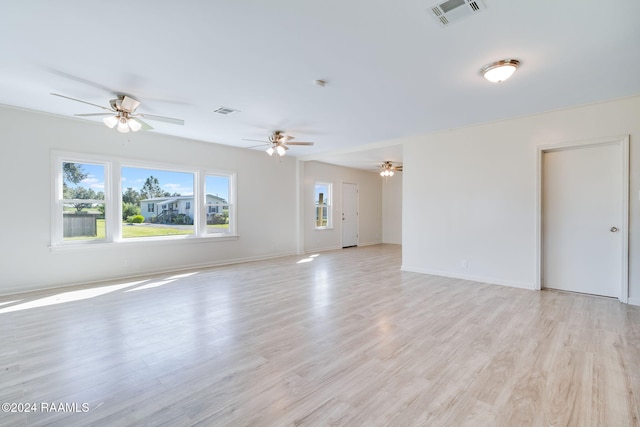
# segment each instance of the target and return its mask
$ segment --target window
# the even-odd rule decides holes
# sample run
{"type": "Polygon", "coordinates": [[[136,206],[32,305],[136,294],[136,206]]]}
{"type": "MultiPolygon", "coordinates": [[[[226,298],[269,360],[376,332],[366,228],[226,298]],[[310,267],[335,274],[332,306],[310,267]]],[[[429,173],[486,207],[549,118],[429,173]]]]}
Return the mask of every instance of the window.
{"type": "Polygon", "coordinates": [[[135,215],[140,215],[144,218],[140,222],[132,221],[131,212],[123,210],[123,216],[122,239],[178,235],[191,235],[195,232],[193,213],[187,211],[186,204],[194,198],[194,173],[134,167],[121,167],[121,174],[123,203],[127,195],[138,199],[139,203],[135,207],[135,215]],[[147,211],[140,212],[139,205],[147,205],[147,211]]]}
{"type": "Polygon", "coordinates": [[[229,203],[230,197],[230,187],[231,181],[229,176],[221,175],[206,175],[205,180],[205,204],[207,213],[206,222],[206,229],[208,234],[223,233],[230,233],[230,216],[231,204],[229,203]]]}
{"type": "Polygon", "coordinates": [[[332,183],[316,183],[314,192],[315,208],[315,229],[330,228],[332,227],[331,220],[332,216],[331,209],[331,195],[332,183]]]}
{"type": "Polygon", "coordinates": [[[104,191],[105,175],[105,164],[84,163],[69,161],[61,162],[62,188],[58,188],[58,207],[57,212],[61,215],[62,241],[91,240],[104,240],[106,236],[105,213],[105,195],[104,191]]]}
{"type": "Polygon", "coordinates": [[[55,153],[52,157],[55,176],[54,207],[52,214],[51,245],[99,241],[104,242],[117,242],[135,239],[160,238],[172,239],[200,237],[232,236],[236,231],[233,200],[235,188],[235,174],[228,172],[218,172],[184,168],[174,169],[170,166],[136,165],[122,165],[120,160],[101,158],[89,155],[55,153]]]}

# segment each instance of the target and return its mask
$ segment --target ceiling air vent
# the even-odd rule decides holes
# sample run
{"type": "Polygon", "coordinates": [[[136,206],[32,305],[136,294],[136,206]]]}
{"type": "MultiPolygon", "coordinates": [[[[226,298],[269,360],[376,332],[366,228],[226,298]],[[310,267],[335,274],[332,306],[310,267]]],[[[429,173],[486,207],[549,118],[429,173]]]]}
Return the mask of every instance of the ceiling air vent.
{"type": "Polygon", "coordinates": [[[431,11],[434,16],[442,26],[446,26],[463,18],[477,13],[485,9],[485,7],[480,0],[447,0],[431,7],[431,11]]]}
{"type": "Polygon", "coordinates": [[[213,112],[224,115],[228,115],[240,111],[232,108],[226,107],[220,106],[222,107],[219,107],[213,112]]]}

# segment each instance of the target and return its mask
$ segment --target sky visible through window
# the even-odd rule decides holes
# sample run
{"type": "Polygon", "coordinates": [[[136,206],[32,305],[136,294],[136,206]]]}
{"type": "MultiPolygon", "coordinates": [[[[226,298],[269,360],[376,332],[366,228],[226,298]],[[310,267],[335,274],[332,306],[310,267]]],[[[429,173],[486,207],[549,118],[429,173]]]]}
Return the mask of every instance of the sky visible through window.
{"type": "MultiPolygon", "coordinates": [[[[137,191],[140,190],[149,176],[153,176],[158,179],[161,188],[166,191],[172,194],[177,193],[184,196],[193,195],[193,174],[189,173],[128,167],[123,167],[121,172],[122,178],[122,190],[123,192],[130,187],[137,191]]],[[[104,166],[95,164],[83,163],[77,163],[88,176],[77,185],[87,188],[90,188],[97,192],[104,191],[104,166]]],[[[228,187],[228,177],[207,175],[206,180],[206,190],[207,194],[215,195],[229,201],[228,187]]],[[[75,186],[72,182],[67,185],[75,186]]]]}
{"type": "Polygon", "coordinates": [[[162,190],[172,194],[176,193],[185,196],[193,195],[193,189],[194,185],[193,180],[193,174],[189,173],[159,170],[155,169],[147,169],[128,167],[123,167],[121,171],[122,187],[123,192],[130,187],[138,191],[142,188],[147,178],[151,176],[157,179],[162,190]]]}
{"type": "MultiPolygon", "coordinates": [[[[70,182],[66,178],[64,181],[67,186],[72,187],[82,187],[93,190],[96,192],[104,192],[104,165],[81,163],[75,163],[81,170],[81,171],[87,175],[85,179],[77,183],[70,182]]],[[[63,162],[66,163],[73,163],[71,162],[63,162]]]]}
{"type": "Polygon", "coordinates": [[[315,203],[318,204],[319,202],[319,196],[321,192],[323,195],[323,203],[325,206],[328,202],[329,192],[329,185],[327,184],[321,184],[317,183],[315,187],[315,203]]]}

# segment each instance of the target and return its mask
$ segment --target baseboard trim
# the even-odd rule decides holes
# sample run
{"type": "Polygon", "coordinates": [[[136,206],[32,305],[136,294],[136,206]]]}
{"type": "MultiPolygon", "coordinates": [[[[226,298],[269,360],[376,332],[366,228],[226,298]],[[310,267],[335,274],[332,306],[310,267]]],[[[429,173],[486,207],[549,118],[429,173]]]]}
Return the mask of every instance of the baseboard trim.
{"type": "Polygon", "coordinates": [[[535,290],[533,283],[513,281],[494,278],[490,277],[469,275],[465,275],[443,271],[420,268],[402,265],[401,270],[404,271],[412,272],[437,276],[466,280],[489,284],[504,286],[529,290],[535,290]]]}
{"type": "MultiPolygon", "coordinates": [[[[317,252],[324,252],[342,249],[344,248],[341,246],[327,246],[329,247],[313,248],[305,248],[303,252],[303,254],[307,254],[317,252]]],[[[382,242],[359,242],[356,246],[360,247],[371,246],[382,244],[382,242]]]]}
{"type": "Polygon", "coordinates": [[[379,245],[383,243],[381,241],[377,241],[375,242],[359,242],[357,246],[362,246],[360,247],[368,246],[379,245]]]}
{"type": "Polygon", "coordinates": [[[336,250],[342,249],[342,247],[338,246],[330,246],[332,247],[313,248],[309,248],[304,250],[303,255],[314,253],[322,252],[326,252],[336,250]]]}
{"type": "Polygon", "coordinates": [[[628,303],[629,305],[640,306],[640,298],[628,298],[628,303]]]}

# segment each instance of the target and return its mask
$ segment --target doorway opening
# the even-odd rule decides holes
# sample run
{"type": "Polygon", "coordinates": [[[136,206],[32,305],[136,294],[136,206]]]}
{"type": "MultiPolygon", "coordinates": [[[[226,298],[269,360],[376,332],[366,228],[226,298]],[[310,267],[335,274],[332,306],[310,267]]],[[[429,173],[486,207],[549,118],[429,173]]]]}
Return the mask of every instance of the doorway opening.
{"type": "Polygon", "coordinates": [[[354,247],[358,246],[358,185],[350,183],[342,183],[342,248],[354,247]]]}

